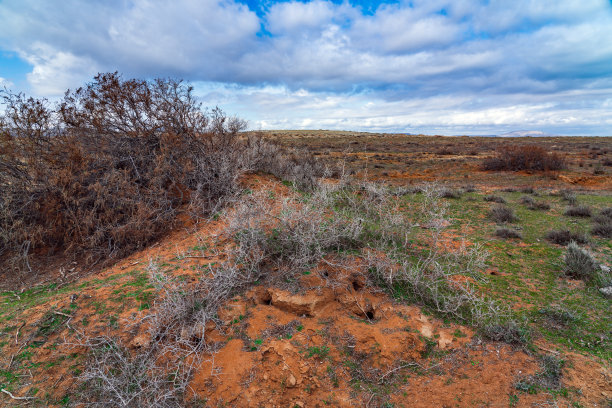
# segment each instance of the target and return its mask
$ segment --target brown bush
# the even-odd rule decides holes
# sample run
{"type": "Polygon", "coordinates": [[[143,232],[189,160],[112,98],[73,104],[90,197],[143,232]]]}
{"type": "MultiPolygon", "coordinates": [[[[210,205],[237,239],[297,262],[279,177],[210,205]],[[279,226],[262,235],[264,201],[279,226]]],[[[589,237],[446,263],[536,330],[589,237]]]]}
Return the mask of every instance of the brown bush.
{"type": "Polygon", "coordinates": [[[483,170],[503,171],[501,170],[514,171],[526,170],[529,171],[553,171],[565,169],[567,165],[566,159],[559,154],[547,152],[544,148],[534,145],[512,145],[502,148],[495,156],[484,159],[482,166],[483,170]]]}
{"type": "MultiPolygon", "coordinates": [[[[220,110],[203,111],[192,95],[192,88],[180,81],[169,79],[149,81],[133,79],[126,80],[116,73],[97,75],[89,85],[66,94],[62,102],[52,109],[47,102],[4,91],[2,95],[6,109],[0,123],[0,235],[0,260],[26,260],[31,252],[61,252],[74,255],[85,255],[86,260],[118,257],[145,246],[172,227],[178,211],[188,205],[192,213],[202,215],[213,211],[236,190],[236,178],[248,167],[261,168],[258,155],[239,136],[246,122],[226,115],[220,110]]],[[[266,160],[291,166],[295,161],[279,159],[282,152],[274,149],[266,160]]],[[[312,178],[314,164],[301,167],[300,179],[312,178]]]]}

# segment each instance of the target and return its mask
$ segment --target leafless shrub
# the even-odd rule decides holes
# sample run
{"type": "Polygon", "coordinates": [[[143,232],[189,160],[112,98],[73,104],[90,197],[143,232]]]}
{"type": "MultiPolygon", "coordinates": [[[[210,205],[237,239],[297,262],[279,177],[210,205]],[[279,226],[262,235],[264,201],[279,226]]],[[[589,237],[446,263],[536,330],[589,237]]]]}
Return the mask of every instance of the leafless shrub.
{"type": "Polygon", "coordinates": [[[545,237],[550,242],[560,245],[568,245],[572,241],[582,244],[588,243],[588,237],[584,234],[573,232],[569,230],[565,229],[559,230],[552,230],[547,233],[545,237]]]}
{"type": "Polygon", "coordinates": [[[84,345],[90,349],[89,359],[81,376],[82,386],[80,392],[81,401],[89,406],[100,407],[155,407],[163,408],[184,406],[183,399],[188,387],[188,383],[191,377],[188,366],[181,364],[175,366],[164,364],[155,348],[148,348],[138,353],[133,354],[117,340],[109,337],[102,336],[85,340],[84,345]]]}
{"type": "Polygon", "coordinates": [[[252,171],[260,171],[272,174],[281,179],[291,182],[297,187],[304,190],[312,190],[316,188],[318,184],[317,180],[322,177],[329,177],[333,175],[338,175],[338,171],[333,171],[327,167],[313,156],[307,152],[289,149],[284,148],[280,146],[269,142],[264,139],[262,135],[254,134],[247,137],[245,150],[243,156],[246,168],[252,171]]]}
{"type": "Polygon", "coordinates": [[[522,238],[521,234],[517,231],[512,229],[506,228],[497,228],[495,234],[495,236],[506,239],[511,238],[522,239],[522,238]]]}
{"type": "Polygon", "coordinates": [[[328,213],[327,209],[332,197],[324,190],[317,190],[309,201],[300,202],[290,197],[283,200],[280,210],[276,213],[262,191],[243,198],[235,207],[235,212],[231,215],[229,223],[229,233],[235,237],[240,247],[248,248],[261,254],[261,258],[279,263],[287,263],[296,268],[305,268],[319,261],[326,253],[360,246],[363,222],[358,218],[350,218],[328,213]]]}
{"type": "Polygon", "coordinates": [[[494,221],[498,223],[502,223],[513,222],[517,220],[517,218],[514,213],[514,212],[511,208],[504,205],[497,205],[490,209],[490,216],[494,221]]]}
{"type": "Polygon", "coordinates": [[[440,192],[440,196],[444,198],[448,198],[457,199],[461,197],[461,192],[457,190],[445,187],[443,188],[442,188],[440,192]]]}
{"type": "Polygon", "coordinates": [[[195,201],[204,212],[215,206],[218,200],[233,191],[239,170],[238,133],[244,126],[244,122],[227,116],[219,110],[203,111],[192,95],[192,88],[176,80],[125,80],[116,74],[100,74],[85,87],[67,93],[63,101],[53,110],[46,102],[4,92],[6,110],[2,125],[0,143],[1,190],[0,227],[3,247],[15,254],[22,252],[59,250],[71,254],[85,254],[89,259],[121,256],[146,245],[169,229],[182,205],[195,201]]]}
{"type": "Polygon", "coordinates": [[[191,287],[187,284],[165,274],[156,263],[150,262],[148,267],[149,277],[158,291],[158,297],[147,320],[150,341],[134,354],[128,351],[118,340],[106,337],[86,338],[82,344],[90,349],[90,358],[81,377],[83,384],[81,397],[86,404],[103,407],[123,406],[128,407],[183,407],[189,388],[189,383],[195,368],[201,364],[204,355],[213,355],[218,345],[207,341],[206,331],[212,323],[221,326],[217,316],[219,308],[238,292],[253,284],[261,275],[255,263],[245,264],[242,256],[247,252],[239,247],[229,252],[228,261],[215,268],[209,268],[210,276],[191,287]]]}
{"type": "Polygon", "coordinates": [[[237,177],[247,170],[270,172],[303,188],[314,188],[317,178],[328,174],[323,166],[309,154],[280,148],[257,137],[242,138],[239,133],[245,126],[245,121],[225,115],[220,109],[203,110],[192,94],[192,87],[173,79],[139,80],[122,78],[118,73],[100,74],[84,87],[68,93],[54,109],[45,101],[3,92],[2,96],[6,110],[0,122],[0,258],[24,261],[20,266],[27,265],[27,255],[34,252],[61,252],[90,261],[113,259],[145,246],[172,228],[178,213],[188,205],[191,214],[197,216],[213,213],[237,192],[237,177]]]}
{"type": "Polygon", "coordinates": [[[535,204],[535,200],[533,197],[529,196],[523,196],[520,198],[520,202],[528,206],[531,206],[535,204]]]}
{"type": "Polygon", "coordinates": [[[509,344],[524,345],[529,342],[530,336],[530,330],[524,325],[522,325],[513,320],[510,319],[505,321],[488,323],[482,326],[480,330],[484,337],[490,340],[504,342],[509,344]]]}
{"type": "Polygon", "coordinates": [[[482,164],[483,170],[488,170],[499,171],[503,170],[514,171],[526,170],[531,171],[553,171],[565,169],[567,165],[565,158],[556,153],[547,152],[544,148],[536,145],[511,145],[503,148],[494,156],[485,159],[482,164]]]}
{"type": "Polygon", "coordinates": [[[536,194],[536,192],[533,187],[524,187],[520,189],[520,193],[521,192],[525,194],[536,194]]]}
{"type": "Polygon", "coordinates": [[[528,376],[522,378],[515,384],[515,388],[521,391],[532,393],[535,393],[542,389],[551,390],[556,390],[560,388],[563,368],[565,361],[553,355],[544,355],[539,357],[540,370],[536,374],[528,376]]]}
{"type": "Polygon", "coordinates": [[[578,206],[572,206],[567,208],[564,214],[564,215],[568,216],[577,217],[582,217],[586,218],[591,217],[592,213],[590,207],[584,205],[580,205],[578,206]]]}
{"type": "Polygon", "coordinates": [[[495,195],[488,195],[484,197],[483,200],[489,202],[494,202],[502,204],[508,203],[507,202],[503,197],[495,195]]]}
{"type": "Polygon", "coordinates": [[[612,208],[608,207],[601,210],[593,219],[594,223],[592,230],[592,234],[606,238],[612,238],[612,208]]]}
{"type": "Polygon", "coordinates": [[[599,222],[595,223],[591,231],[592,234],[598,236],[605,238],[612,238],[612,220],[608,219],[604,219],[599,222]]]}
{"type": "Polygon", "coordinates": [[[599,212],[599,216],[608,218],[608,219],[612,220],[612,207],[608,207],[603,209],[599,212]]]}
{"type": "Polygon", "coordinates": [[[574,206],[578,205],[578,201],[576,195],[573,191],[567,190],[563,190],[559,192],[563,200],[568,202],[569,205],[574,206]]]}

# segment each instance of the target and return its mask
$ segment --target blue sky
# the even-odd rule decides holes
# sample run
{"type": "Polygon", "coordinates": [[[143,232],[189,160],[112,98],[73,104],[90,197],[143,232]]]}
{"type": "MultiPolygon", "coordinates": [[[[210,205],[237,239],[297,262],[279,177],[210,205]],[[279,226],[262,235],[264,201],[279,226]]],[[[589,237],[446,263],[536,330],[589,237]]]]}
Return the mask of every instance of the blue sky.
{"type": "Polygon", "coordinates": [[[436,134],[498,134],[515,130],[535,130],[564,135],[612,135],[612,2],[608,0],[496,0],[328,1],[176,0],[172,2],[157,0],[0,0],[0,86],[53,100],[60,98],[66,89],[81,86],[98,72],[119,71],[127,77],[180,77],[192,82],[204,105],[219,107],[248,120],[251,129],[335,129],[436,134]]]}

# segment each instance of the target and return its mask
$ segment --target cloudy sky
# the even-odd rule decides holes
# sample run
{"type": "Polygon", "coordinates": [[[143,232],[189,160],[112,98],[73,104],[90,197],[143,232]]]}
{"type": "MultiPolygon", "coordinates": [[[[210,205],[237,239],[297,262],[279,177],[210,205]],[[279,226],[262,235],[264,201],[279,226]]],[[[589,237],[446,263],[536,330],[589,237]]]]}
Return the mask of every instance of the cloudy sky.
{"type": "Polygon", "coordinates": [[[612,0],[491,0],[331,1],[172,0],[0,0],[0,84],[13,90],[53,99],[91,79],[98,72],[119,71],[126,77],[180,77],[192,82],[204,105],[219,107],[248,120],[251,129],[336,129],[436,134],[498,134],[515,130],[535,130],[564,135],[612,135],[612,0]]]}

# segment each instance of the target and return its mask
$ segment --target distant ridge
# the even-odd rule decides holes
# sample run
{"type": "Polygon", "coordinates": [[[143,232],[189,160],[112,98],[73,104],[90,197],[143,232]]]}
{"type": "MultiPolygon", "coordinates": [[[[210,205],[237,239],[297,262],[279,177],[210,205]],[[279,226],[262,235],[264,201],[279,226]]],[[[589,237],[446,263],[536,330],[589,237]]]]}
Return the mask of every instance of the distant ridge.
{"type": "Polygon", "coordinates": [[[514,131],[498,135],[497,137],[542,137],[555,136],[541,131],[531,130],[524,130],[526,131],[520,130],[522,131],[514,131]]]}

